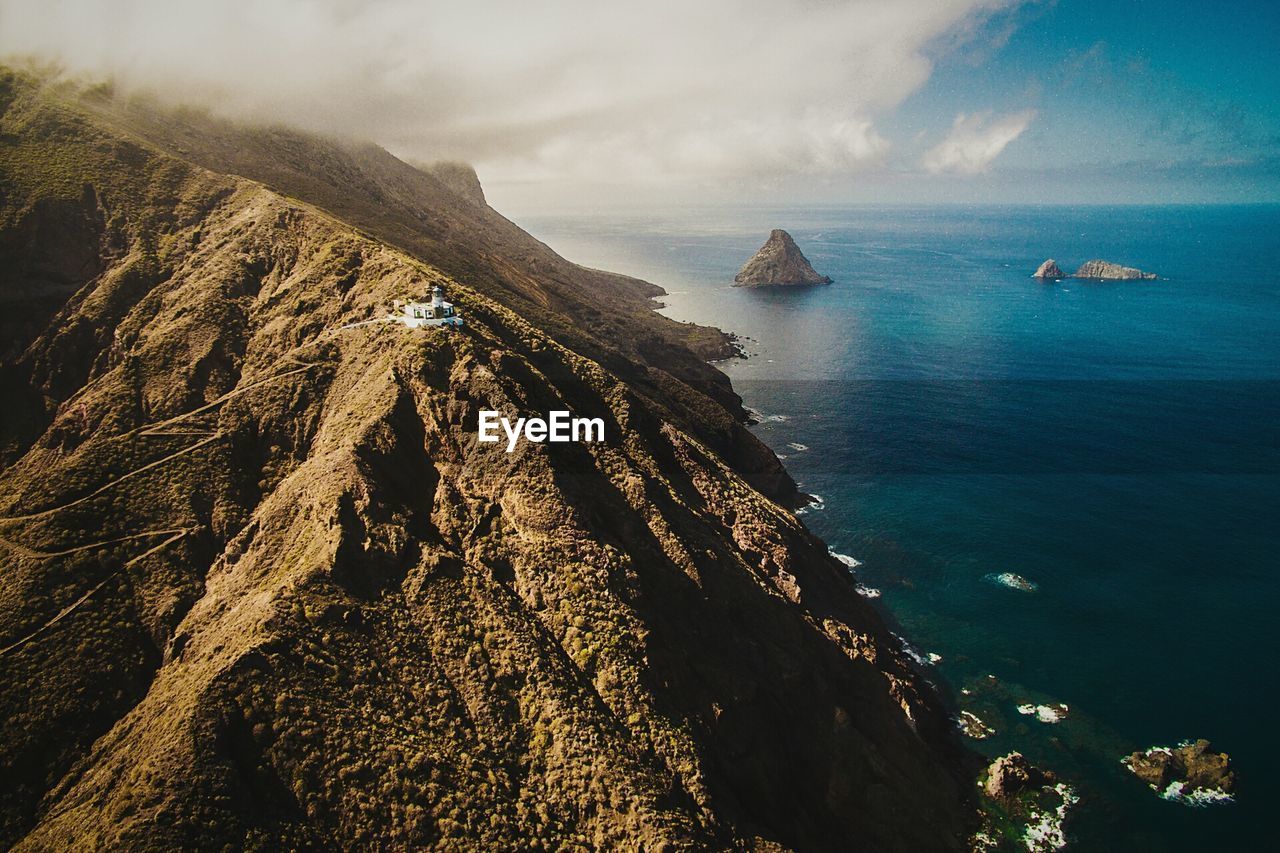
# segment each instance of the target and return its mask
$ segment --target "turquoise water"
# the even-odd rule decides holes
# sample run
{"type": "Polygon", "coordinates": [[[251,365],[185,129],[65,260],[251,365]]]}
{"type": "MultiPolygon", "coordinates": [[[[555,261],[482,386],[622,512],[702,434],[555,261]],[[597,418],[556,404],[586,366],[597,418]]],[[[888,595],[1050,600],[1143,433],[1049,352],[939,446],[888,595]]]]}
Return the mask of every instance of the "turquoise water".
{"type": "Polygon", "coordinates": [[[941,656],[934,677],[959,708],[971,709],[998,731],[973,747],[992,756],[1015,748],[1070,779],[1082,799],[1068,830],[1077,849],[1253,849],[1271,840],[1270,809],[1280,798],[1271,713],[1280,695],[1273,657],[1280,643],[1280,572],[1280,208],[857,208],[842,209],[705,209],[631,215],[525,217],[521,224],[572,260],[645,277],[669,289],[666,313],[743,334],[750,359],[724,365],[746,402],[763,416],[756,433],[779,453],[803,489],[823,499],[802,517],[834,550],[862,561],[855,573],[918,649],[941,656]],[[1118,760],[1132,750],[1201,736],[1231,754],[1240,781],[1237,802],[1197,809],[1162,800],[1123,770],[1118,760]],[[818,270],[836,279],[831,287],[779,291],[731,289],[732,275],[775,226],[789,229],[818,270]],[[1160,282],[1038,283],[1029,274],[1048,256],[1068,270],[1095,256],[1158,272],[1160,282]],[[1069,718],[1052,726],[1015,711],[1023,703],[1066,702],[1069,718]],[[1006,571],[1024,576],[1036,590],[1014,590],[994,580],[1006,571]]]}

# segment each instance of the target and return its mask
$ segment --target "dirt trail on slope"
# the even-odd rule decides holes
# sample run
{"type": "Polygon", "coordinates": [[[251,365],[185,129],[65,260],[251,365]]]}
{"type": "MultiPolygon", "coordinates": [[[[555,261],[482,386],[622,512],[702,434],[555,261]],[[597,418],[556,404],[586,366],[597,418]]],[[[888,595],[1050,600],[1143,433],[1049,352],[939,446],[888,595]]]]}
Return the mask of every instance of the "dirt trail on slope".
{"type": "MultiPolygon", "coordinates": [[[[95,543],[61,552],[44,555],[51,557],[102,546],[116,541],[166,533],[174,533],[169,538],[131,559],[120,568],[112,572],[74,601],[62,609],[51,618],[32,631],[12,643],[0,648],[0,659],[25,645],[71,614],[109,583],[124,573],[139,561],[174,542],[193,532],[193,528],[183,528],[178,530],[152,531],[102,543],[95,543]]],[[[5,541],[6,546],[14,544],[5,541]]]]}

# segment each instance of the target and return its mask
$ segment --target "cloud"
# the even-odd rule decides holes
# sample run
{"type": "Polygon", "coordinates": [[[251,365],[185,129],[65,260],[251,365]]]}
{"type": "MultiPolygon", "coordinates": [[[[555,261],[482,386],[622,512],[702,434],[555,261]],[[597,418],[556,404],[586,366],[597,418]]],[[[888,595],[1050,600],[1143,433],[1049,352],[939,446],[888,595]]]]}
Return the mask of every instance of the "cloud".
{"type": "Polygon", "coordinates": [[[958,115],[946,137],[923,155],[922,166],[930,173],[945,173],[975,174],[985,172],[1006,147],[1024,132],[1036,115],[1036,110],[1027,110],[993,119],[991,112],[958,115]]]}
{"type": "Polygon", "coordinates": [[[630,180],[856,172],[883,161],[891,145],[876,129],[876,120],[926,83],[932,69],[930,50],[1015,0],[658,0],[612,3],[584,0],[435,2],[419,0],[228,0],[193,2],[170,0],[0,0],[0,55],[31,54],[58,60],[72,70],[113,76],[119,86],[148,88],[176,101],[197,102],[225,115],[290,123],[317,131],[373,138],[399,154],[417,159],[464,158],[490,176],[526,179],[629,175],[630,180]]]}

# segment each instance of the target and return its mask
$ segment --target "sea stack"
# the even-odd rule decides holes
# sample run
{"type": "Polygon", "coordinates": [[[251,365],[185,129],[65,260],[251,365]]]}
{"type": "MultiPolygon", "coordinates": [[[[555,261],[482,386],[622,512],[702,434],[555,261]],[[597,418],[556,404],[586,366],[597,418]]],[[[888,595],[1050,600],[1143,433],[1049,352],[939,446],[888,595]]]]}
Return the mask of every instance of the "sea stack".
{"type": "Polygon", "coordinates": [[[1142,271],[1136,268],[1124,266],[1103,260],[1094,260],[1086,261],[1073,275],[1072,278],[1083,279],[1110,280],[1152,280],[1158,278],[1157,274],[1142,271]]]}
{"type": "Polygon", "coordinates": [[[1040,279],[1058,279],[1065,278],[1066,274],[1062,270],[1054,259],[1048,259],[1040,265],[1032,277],[1040,279]]]}
{"type": "Polygon", "coordinates": [[[816,272],[787,231],[780,229],[774,229],[765,243],[741,269],[735,277],[735,286],[815,285],[832,283],[832,279],[816,272]]]}

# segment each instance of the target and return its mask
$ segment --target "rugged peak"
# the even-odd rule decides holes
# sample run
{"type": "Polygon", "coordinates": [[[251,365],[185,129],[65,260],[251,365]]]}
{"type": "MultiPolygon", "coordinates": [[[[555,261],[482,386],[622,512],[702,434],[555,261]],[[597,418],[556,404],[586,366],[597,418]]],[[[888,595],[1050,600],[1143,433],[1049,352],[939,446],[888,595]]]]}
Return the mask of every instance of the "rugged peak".
{"type": "Polygon", "coordinates": [[[474,168],[465,162],[446,161],[430,165],[425,170],[456,194],[465,199],[482,206],[487,204],[483,189],[474,168]]]}
{"type": "Polygon", "coordinates": [[[1157,274],[1146,272],[1136,268],[1124,266],[1107,261],[1095,259],[1088,261],[1077,270],[1072,277],[1080,279],[1139,280],[1152,280],[1158,278],[1157,274]]]}
{"type": "Polygon", "coordinates": [[[1048,259],[1041,264],[1033,275],[1034,278],[1045,279],[1058,279],[1065,278],[1066,274],[1062,270],[1054,259],[1048,259]]]}
{"type": "Polygon", "coordinates": [[[735,277],[735,286],[806,285],[831,283],[832,279],[816,272],[788,232],[782,229],[774,229],[765,243],[743,267],[735,277]]]}

